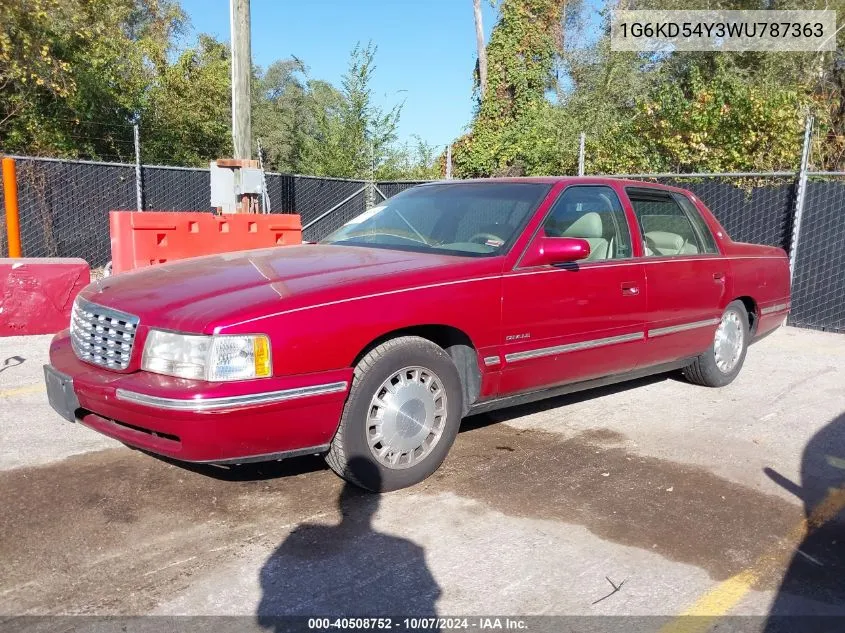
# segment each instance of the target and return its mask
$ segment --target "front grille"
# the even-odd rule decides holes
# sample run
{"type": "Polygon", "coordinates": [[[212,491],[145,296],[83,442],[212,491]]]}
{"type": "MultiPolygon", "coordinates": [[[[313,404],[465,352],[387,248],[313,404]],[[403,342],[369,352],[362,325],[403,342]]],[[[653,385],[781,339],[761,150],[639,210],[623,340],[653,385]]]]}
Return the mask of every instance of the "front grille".
{"type": "Polygon", "coordinates": [[[122,370],[127,368],[130,361],[139,319],[138,317],[116,310],[95,304],[78,297],[73,305],[70,328],[72,346],[75,353],[81,360],[111,369],[122,370]]]}

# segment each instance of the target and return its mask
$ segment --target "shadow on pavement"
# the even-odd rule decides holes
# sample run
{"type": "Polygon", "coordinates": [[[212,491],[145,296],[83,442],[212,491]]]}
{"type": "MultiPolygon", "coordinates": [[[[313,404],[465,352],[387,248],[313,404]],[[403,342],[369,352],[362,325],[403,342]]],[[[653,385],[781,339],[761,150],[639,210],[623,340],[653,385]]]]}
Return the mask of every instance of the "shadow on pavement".
{"type": "MultiPolygon", "coordinates": [[[[283,616],[364,616],[383,617],[391,615],[436,616],[436,600],[442,593],[427,566],[423,549],[409,540],[379,532],[371,525],[382,497],[364,491],[346,482],[338,497],[338,507],[343,519],[336,525],[305,523],[295,528],[264,564],[260,573],[262,596],[257,612],[257,623],[262,627],[277,631],[292,630],[293,624],[283,616]]],[[[354,469],[375,468],[366,460],[354,469]]]]}
{"type": "MultiPolygon", "coordinates": [[[[802,630],[826,630],[821,622],[800,620],[789,616],[818,615],[834,615],[845,616],[845,412],[817,432],[808,443],[802,455],[800,486],[771,469],[765,469],[768,476],[802,501],[806,519],[806,528],[803,539],[793,555],[771,608],[766,628],[767,633],[802,630]]],[[[834,623],[840,630],[845,623],[845,618],[834,623]]]]}
{"type": "Polygon", "coordinates": [[[597,387],[533,402],[473,415],[464,419],[461,425],[460,432],[466,432],[485,427],[496,423],[546,411],[557,408],[599,398],[666,381],[674,377],[674,373],[664,373],[643,377],[601,387],[597,387]]]}
{"type": "Polygon", "coordinates": [[[327,466],[322,455],[311,455],[296,457],[280,460],[231,465],[220,465],[184,462],[145,451],[141,451],[153,458],[188,471],[223,481],[239,482],[252,481],[260,481],[295,476],[320,471],[327,470],[327,466]]]}
{"type": "Polygon", "coordinates": [[[22,365],[26,360],[24,357],[18,356],[17,355],[6,358],[0,367],[0,373],[8,369],[22,365]]]}

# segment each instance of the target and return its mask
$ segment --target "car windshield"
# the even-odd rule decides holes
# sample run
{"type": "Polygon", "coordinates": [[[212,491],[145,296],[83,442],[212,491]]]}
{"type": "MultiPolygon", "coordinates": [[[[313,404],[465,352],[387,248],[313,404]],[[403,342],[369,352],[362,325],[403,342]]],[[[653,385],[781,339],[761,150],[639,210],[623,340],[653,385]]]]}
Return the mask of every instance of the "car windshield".
{"type": "Polygon", "coordinates": [[[485,256],[505,253],[516,239],[533,212],[548,192],[551,185],[539,183],[502,182],[480,183],[461,183],[457,182],[418,186],[405,191],[364,212],[321,241],[325,244],[355,245],[469,256],[485,256]]]}

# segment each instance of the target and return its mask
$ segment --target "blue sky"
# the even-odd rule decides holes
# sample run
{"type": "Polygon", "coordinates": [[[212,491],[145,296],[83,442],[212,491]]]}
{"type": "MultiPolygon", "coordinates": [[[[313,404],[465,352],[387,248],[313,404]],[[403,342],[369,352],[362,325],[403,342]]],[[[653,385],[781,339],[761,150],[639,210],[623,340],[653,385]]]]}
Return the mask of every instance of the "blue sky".
{"type": "MultiPolygon", "coordinates": [[[[265,67],[276,60],[297,56],[307,65],[311,76],[338,84],[346,68],[350,52],[357,42],[373,41],[378,47],[373,87],[376,100],[386,107],[405,100],[398,133],[403,141],[416,134],[431,144],[445,145],[462,133],[471,120],[473,108],[472,77],[476,56],[472,0],[251,0],[253,63],[265,67]]],[[[200,33],[209,33],[224,41],[229,41],[229,0],[180,0],[191,21],[190,40],[200,33]]],[[[496,13],[487,0],[482,0],[486,38],[495,24],[496,13]]]]}

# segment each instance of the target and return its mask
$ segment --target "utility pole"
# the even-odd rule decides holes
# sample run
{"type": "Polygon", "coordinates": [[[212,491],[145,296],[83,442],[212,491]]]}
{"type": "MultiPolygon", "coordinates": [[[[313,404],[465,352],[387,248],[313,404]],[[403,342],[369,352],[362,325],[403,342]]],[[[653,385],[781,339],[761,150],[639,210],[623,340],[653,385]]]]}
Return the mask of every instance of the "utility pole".
{"type": "Polygon", "coordinates": [[[488,64],[486,49],[484,41],[483,19],[482,17],[481,0],[473,0],[474,17],[475,25],[478,60],[479,86],[479,90],[482,102],[486,91],[487,85],[488,64]]]}
{"type": "Polygon", "coordinates": [[[250,91],[251,69],[250,14],[250,0],[230,0],[231,58],[232,112],[232,127],[234,159],[251,159],[251,114],[250,91]]]}

